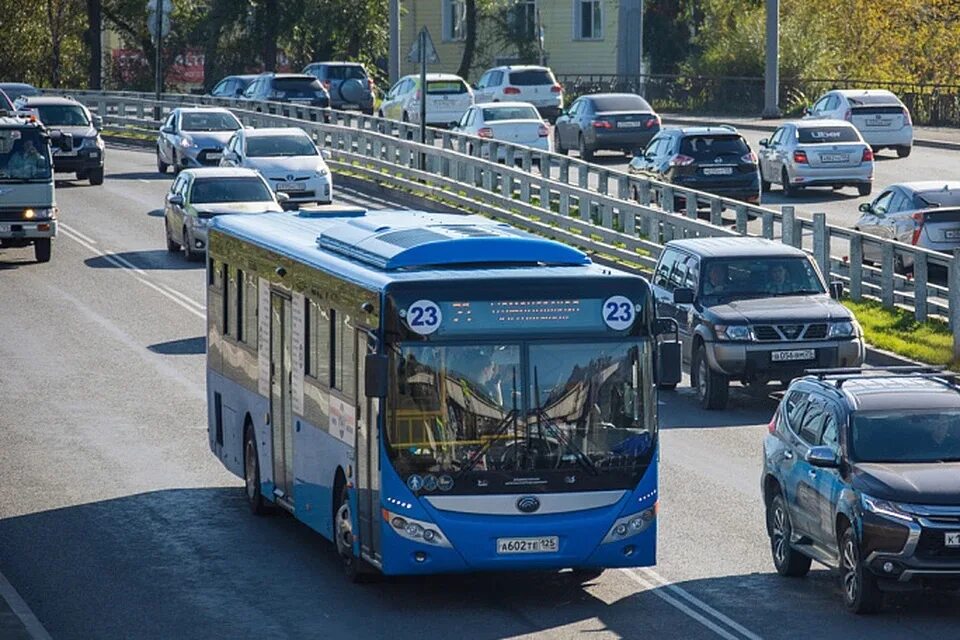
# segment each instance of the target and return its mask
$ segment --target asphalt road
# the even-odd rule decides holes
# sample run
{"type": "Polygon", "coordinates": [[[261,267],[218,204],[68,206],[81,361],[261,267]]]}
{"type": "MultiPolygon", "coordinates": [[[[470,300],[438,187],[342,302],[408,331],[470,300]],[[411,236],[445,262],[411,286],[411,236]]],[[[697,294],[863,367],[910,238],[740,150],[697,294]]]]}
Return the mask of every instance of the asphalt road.
{"type": "MultiPolygon", "coordinates": [[[[774,404],[734,391],[730,410],[713,414],[698,409],[687,388],[661,395],[662,445],[659,562],[655,570],[611,570],[581,585],[571,574],[474,575],[385,580],[371,585],[350,585],[343,577],[331,544],[289,517],[256,518],[248,513],[238,479],[225,472],[207,449],[204,385],[203,266],[165,253],[159,208],[170,179],[156,175],[151,154],[110,148],[104,186],[65,182],[57,186],[63,226],[49,264],[33,264],[31,249],[0,250],[0,568],[55,639],[138,638],[500,638],[504,637],[679,638],[956,638],[958,596],[909,596],[893,600],[885,613],[873,618],[857,618],[843,611],[836,577],[821,569],[800,580],[781,579],[772,571],[759,493],[760,444],[774,404]]],[[[341,194],[343,200],[377,206],[359,195],[341,194]]]]}

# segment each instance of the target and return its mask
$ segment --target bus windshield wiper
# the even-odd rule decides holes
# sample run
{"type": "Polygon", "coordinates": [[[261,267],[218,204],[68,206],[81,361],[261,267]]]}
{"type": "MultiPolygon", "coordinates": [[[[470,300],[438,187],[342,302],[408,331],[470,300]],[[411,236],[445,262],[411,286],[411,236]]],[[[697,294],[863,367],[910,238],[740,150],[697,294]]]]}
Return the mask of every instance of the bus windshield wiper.
{"type": "Polygon", "coordinates": [[[454,479],[458,478],[470,471],[476,466],[493,444],[504,434],[511,425],[514,427],[514,436],[516,440],[516,425],[518,414],[518,410],[516,404],[516,371],[514,367],[511,395],[513,406],[511,410],[506,414],[496,426],[493,433],[487,442],[482,445],[460,470],[454,474],[454,479]]]}
{"type": "MultiPolygon", "coordinates": [[[[537,420],[538,431],[542,432],[542,428],[544,425],[551,431],[558,441],[564,448],[564,451],[569,451],[573,453],[579,464],[594,475],[599,475],[599,470],[589,456],[572,441],[567,436],[550,418],[539,404],[540,400],[540,392],[539,388],[537,367],[534,367],[534,392],[538,405],[534,410],[537,420]]],[[[527,443],[529,449],[529,430],[528,428],[527,443]]]]}

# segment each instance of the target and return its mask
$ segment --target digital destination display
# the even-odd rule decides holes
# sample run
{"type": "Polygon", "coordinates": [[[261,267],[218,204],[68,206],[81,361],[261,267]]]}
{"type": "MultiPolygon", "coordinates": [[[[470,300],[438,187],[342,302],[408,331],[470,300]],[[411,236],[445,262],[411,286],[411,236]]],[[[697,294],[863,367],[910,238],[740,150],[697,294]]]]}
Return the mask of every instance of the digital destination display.
{"type": "MultiPolygon", "coordinates": [[[[473,332],[520,333],[532,332],[543,333],[555,332],[600,331],[615,327],[606,317],[620,314],[632,324],[635,314],[632,303],[620,308],[608,300],[575,298],[534,298],[523,300],[463,301],[438,302],[442,321],[436,329],[438,335],[463,335],[473,332]]],[[[618,300],[627,300],[616,296],[618,300]]]]}

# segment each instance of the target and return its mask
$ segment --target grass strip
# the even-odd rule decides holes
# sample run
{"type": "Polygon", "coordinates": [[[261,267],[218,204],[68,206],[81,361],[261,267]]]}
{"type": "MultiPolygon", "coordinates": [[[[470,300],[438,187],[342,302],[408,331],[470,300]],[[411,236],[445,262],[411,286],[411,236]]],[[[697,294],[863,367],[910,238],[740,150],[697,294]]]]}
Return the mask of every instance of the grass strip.
{"type": "Polygon", "coordinates": [[[952,370],[960,371],[960,361],[953,358],[953,340],[952,333],[947,323],[933,319],[923,322],[918,322],[911,312],[898,308],[890,309],[883,308],[879,302],[868,300],[857,302],[848,299],[843,302],[855,315],[863,329],[865,338],[868,344],[926,364],[937,365],[948,365],[952,370]]]}

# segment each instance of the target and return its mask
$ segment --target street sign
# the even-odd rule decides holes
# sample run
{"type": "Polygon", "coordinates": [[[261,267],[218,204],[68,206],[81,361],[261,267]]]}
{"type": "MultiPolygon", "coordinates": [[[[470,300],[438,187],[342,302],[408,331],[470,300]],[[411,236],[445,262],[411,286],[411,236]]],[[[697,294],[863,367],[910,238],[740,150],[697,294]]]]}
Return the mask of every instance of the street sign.
{"type": "MultiPolygon", "coordinates": [[[[173,4],[172,0],[161,0],[161,10],[163,14],[168,15],[172,12],[173,4]]],[[[156,12],[157,8],[158,0],[148,0],[147,6],[148,12],[152,14],[156,12]]]]}
{"type": "Polygon", "coordinates": [[[413,63],[419,63],[422,61],[421,54],[426,53],[423,57],[427,63],[435,64],[439,62],[439,58],[432,39],[427,28],[424,25],[418,35],[414,40],[408,53],[407,60],[413,63]]]}
{"type": "Polygon", "coordinates": [[[152,40],[156,43],[158,36],[157,31],[159,26],[160,32],[160,38],[166,38],[170,32],[170,17],[173,7],[172,0],[148,0],[147,6],[148,12],[147,26],[152,40]],[[157,16],[158,4],[159,6],[161,15],[159,21],[157,16]]]}

